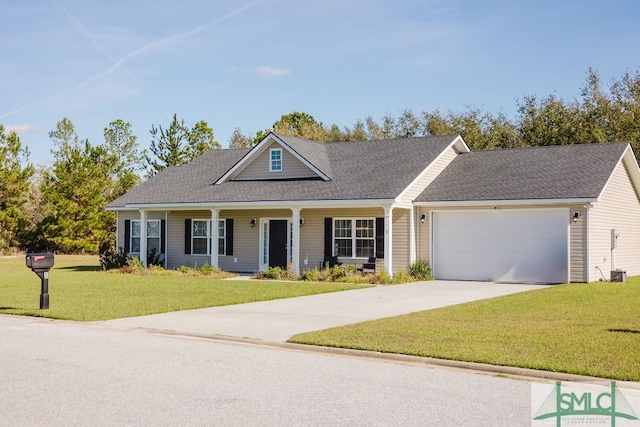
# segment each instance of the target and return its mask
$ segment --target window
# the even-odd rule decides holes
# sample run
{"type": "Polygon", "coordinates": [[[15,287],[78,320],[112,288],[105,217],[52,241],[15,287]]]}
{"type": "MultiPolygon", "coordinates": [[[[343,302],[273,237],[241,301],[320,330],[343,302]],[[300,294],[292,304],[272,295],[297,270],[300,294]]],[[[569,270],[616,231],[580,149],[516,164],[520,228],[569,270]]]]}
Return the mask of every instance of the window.
{"type": "Polygon", "coordinates": [[[270,166],[269,171],[272,172],[278,172],[282,171],[282,150],[281,148],[277,148],[275,149],[271,149],[270,152],[270,166]]]}
{"type": "MultiPolygon", "coordinates": [[[[206,220],[194,219],[192,222],[192,231],[191,235],[192,239],[192,249],[191,253],[195,255],[210,255],[211,251],[211,239],[213,235],[213,231],[211,225],[211,220],[206,220]]],[[[218,251],[218,255],[225,255],[226,241],[226,233],[225,220],[219,220],[217,234],[218,240],[217,245],[218,251]]]]}
{"type": "Polygon", "coordinates": [[[375,219],[334,219],[334,239],[335,255],[343,257],[360,257],[364,258],[373,257],[375,253],[375,219]]]}
{"type": "MultiPolygon", "coordinates": [[[[160,253],[161,249],[161,220],[147,220],[147,253],[160,253]]],[[[140,253],[140,236],[141,238],[140,220],[131,220],[130,248],[130,252],[135,253],[140,253]]]]}

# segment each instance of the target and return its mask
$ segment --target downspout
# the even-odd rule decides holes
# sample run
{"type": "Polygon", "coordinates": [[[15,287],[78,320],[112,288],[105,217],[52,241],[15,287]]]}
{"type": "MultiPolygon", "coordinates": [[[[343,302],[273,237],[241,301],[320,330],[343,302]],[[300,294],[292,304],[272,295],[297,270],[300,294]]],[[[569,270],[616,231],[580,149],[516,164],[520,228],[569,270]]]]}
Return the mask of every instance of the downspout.
{"type": "Polygon", "coordinates": [[[167,254],[168,250],[168,228],[169,230],[168,221],[168,213],[169,212],[165,211],[165,218],[164,243],[165,250],[164,259],[164,267],[166,270],[168,263],[168,258],[167,254]]]}
{"type": "Polygon", "coordinates": [[[591,266],[591,253],[590,249],[591,245],[591,229],[590,216],[591,204],[585,204],[586,212],[586,255],[587,283],[592,282],[592,274],[590,264],[591,266]]]}

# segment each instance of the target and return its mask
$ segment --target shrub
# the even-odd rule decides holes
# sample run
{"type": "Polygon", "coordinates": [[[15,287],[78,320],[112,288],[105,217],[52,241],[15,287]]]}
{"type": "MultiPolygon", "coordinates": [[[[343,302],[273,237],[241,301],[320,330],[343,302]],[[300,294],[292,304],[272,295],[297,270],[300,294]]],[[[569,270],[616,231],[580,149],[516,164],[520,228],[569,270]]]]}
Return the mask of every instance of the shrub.
{"type": "Polygon", "coordinates": [[[409,266],[409,274],[414,278],[418,280],[433,280],[431,267],[428,262],[422,260],[418,260],[409,266]]]}
{"type": "Polygon", "coordinates": [[[293,273],[287,270],[280,267],[269,267],[269,268],[257,274],[256,277],[260,279],[285,280],[298,280],[297,276],[293,273]]]}
{"type": "Polygon", "coordinates": [[[107,238],[101,243],[99,251],[100,253],[100,263],[103,269],[104,270],[117,269],[126,266],[128,261],[127,255],[122,247],[119,247],[117,252],[115,246],[115,239],[107,238]]]}
{"type": "Polygon", "coordinates": [[[208,275],[219,272],[219,270],[215,268],[210,264],[207,262],[200,267],[199,271],[204,275],[208,275]]]}
{"type": "Polygon", "coordinates": [[[141,262],[139,258],[135,257],[134,257],[127,259],[127,265],[120,268],[120,271],[124,273],[128,273],[143,272],[145,269],[141,262]]]}
{"type": "Polygon", "coordinates": [[[187,274],[191,272],[192,270],[191,268],[184,265],[181,266],[176,269],[176,270],[181,273],[187,274]]]}

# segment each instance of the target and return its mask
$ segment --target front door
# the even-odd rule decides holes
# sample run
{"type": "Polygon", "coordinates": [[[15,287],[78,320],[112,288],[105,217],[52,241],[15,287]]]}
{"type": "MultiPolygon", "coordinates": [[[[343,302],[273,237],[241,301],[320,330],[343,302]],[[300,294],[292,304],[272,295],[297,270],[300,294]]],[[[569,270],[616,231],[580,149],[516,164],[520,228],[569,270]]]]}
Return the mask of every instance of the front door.
{"type": "Polygon", "coordinates": [[[286,269],[287,265],[288,233],[287,234],[288,220],[269,220],[269,267],[280,267],[286,269]]]}

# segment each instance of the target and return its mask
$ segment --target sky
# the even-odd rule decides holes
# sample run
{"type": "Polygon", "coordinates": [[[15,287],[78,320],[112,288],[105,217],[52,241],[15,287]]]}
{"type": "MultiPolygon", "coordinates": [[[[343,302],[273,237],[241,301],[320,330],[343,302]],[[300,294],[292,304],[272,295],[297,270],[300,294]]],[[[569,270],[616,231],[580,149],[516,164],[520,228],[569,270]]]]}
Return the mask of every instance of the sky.
{"type": "Polygon", "coordinates": [[[578,98],[590,67],[606,82],[640,71],[640,2],[636,0],[538,0],[534,1],[492,0],[140,0],[0,0],[0,124],[16,132],[30,152],[29,161],[36,165],[51,165],[53,144],[48,135],[65,116],[74,124],[78,136],[96,145],[104,142],[103,129],[118,118],[130,123],[141,149],[149,148],[151,125],[167,127],[174,113],[190,127],[202,119],[214,130],[215,137],[224,148],[236,127],[248,135],[271,127],[282,115],[297,111],[307,113],[326,125],[350,126],[370,116],[379,122],[386,113],[397,117],[405,108],[417,113],[436,110],[462,112],[471,107],[516,118],[518,100],[530,95],[545,97],[552,94],[565,99],[578,98]]]}

